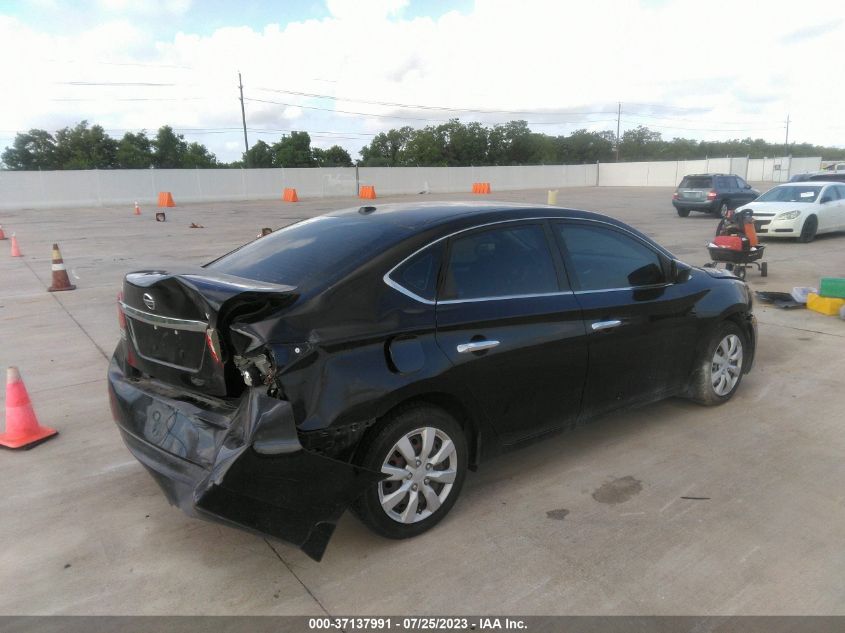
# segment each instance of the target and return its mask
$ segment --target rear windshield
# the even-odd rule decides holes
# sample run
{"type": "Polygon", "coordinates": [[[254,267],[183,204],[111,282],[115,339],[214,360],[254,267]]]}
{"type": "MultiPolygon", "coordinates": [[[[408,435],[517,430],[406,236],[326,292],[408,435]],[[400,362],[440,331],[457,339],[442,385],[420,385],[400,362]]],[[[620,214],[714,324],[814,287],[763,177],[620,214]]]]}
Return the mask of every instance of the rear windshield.
{"type": "Polygon", "coordinates": [[[821,190],[820,186],[789,185],[776,187],[759,196],[756,201],[761,202],[803,202],[810,203],[815,202],[818,195],[821,190]]]}
{"type": "Polygon", "coordinates": [[[390,231],[390,226],[385,223],[364,221],[360,218],[322,216],[288,226],[256,240],[206,265],[206,267],[223,273],[254,280],[302,287],[316,280],[328,281],[336,279],[366,261],[380,250],[382,241],[390,231]]]}
{"type": "Polygon", "coordinates": [[[699,189],[710,188],[712,185],[712,178],[705,176],[685,176],[679,186],[681,188],[688,188],[699,189]]]}

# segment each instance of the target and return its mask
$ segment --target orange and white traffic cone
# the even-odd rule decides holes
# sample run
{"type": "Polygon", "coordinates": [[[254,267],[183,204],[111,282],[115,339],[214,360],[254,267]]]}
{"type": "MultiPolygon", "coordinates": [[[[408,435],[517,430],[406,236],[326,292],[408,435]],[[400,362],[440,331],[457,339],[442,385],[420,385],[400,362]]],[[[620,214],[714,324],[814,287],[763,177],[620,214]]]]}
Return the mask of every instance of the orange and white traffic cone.
{"type": "Polygon", "coordinates": [[[1,224],[0,226],[0,240],[5,240],[7,239],[1,224]]]}
{"type": "Polygon", "coordinates": [[[0,445],[12,449],[29,448],[58,434],[57,430],[39,425],[25,386],[16,367],[9,367],[7,371],[6,404],[6,417],[5,432],[0,435],[0,445]]]}
{"type": "Polygon", "coordinates": [[[134,215],[141,215],[141,211],[140,208],[138,201],[135,201],[134,206],[134,215]]]}
{"type": "Polygon", "coordinates": [[[13,233],[11,237],[11,257],[22,257],[15,234],[13,233]]]}
{"type": "Polygon", "coordinates": [[[52,284],[47,290],[51,292],[60,291],[73,290],[77,287],[71,284],[67,272],[64,262],[57,244],[53,244],[52,257],[52,284]]]}

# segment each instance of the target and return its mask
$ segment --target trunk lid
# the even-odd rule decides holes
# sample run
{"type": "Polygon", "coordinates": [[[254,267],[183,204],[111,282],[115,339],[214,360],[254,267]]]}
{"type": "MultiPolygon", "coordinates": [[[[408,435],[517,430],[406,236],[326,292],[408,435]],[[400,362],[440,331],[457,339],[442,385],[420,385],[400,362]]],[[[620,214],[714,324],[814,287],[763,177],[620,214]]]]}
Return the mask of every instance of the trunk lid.
{"type": "Polygon", "coordinates": [[[168,383],[215,396],[235,395],[227,381],[237,377],[231,362],[233,354],[243,354],[262,342],[251,336],[248,324],[264,320],[294,302],[297,297],[295,288],[286,285],[255,281],[199,268],[174,271],[151,270],[128,273],[125,278],[121,309],[126,318],[127,344],[131,349],[131,364],[143,373],[168,383]]]}

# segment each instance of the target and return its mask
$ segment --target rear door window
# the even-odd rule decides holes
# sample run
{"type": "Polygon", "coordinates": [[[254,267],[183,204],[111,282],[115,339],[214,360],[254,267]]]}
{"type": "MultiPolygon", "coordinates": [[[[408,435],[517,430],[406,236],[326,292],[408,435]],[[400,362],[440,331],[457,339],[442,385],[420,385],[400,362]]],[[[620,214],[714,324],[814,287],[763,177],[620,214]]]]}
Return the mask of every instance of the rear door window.
{"type": "Polygon", "coordinates": [[[666,281],[660,257],[656,252],[640,241],[617,230],[597,225],[574,223],[555,223],[555,232],[560,236],[566,251],[568,272],[577,278],[580,291],[593,291],[620,289],[660,284],[666,281]]]}
{"type": "Polygon", "coordinates": [[[389,274],[389,280],[402,287],[404,291],[427,301],[434,301],[436,297],[437,284],[443,249],[443,241],[430,246],[402,263],[389,274]]]}
{"type": "Polygon", "coordinates": [[[450,242],[449,259],[440,300],[469,300],[473,299],[515,297],[524,295],[556,293],[560,290],[558,279],[547,237],[542,224],[530,224],[487,229],[456,237],[450,242]]]}
{"type": "Polygon", "coordinates": [[[712,178],[708,176],[685,176],[680,184],[680,188],[701,189],[712,188],[712,178]]]}

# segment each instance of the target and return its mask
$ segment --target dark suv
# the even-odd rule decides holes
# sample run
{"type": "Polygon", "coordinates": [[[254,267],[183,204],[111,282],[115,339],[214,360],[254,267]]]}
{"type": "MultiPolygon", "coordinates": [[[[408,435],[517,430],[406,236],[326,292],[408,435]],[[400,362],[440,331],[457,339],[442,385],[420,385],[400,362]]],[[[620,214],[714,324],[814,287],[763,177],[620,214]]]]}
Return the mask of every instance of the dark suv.
{"type": "Polygon", "coordinates": [[[739,176],[728,174],[697,174],[685,176],[673,194],[672,203],[680,217],[687,217],[692,210],[716,214],[722,214],[729,209],[734,209],[755,199],[760,195],[759,191],[753,188],[739,176]]]}

